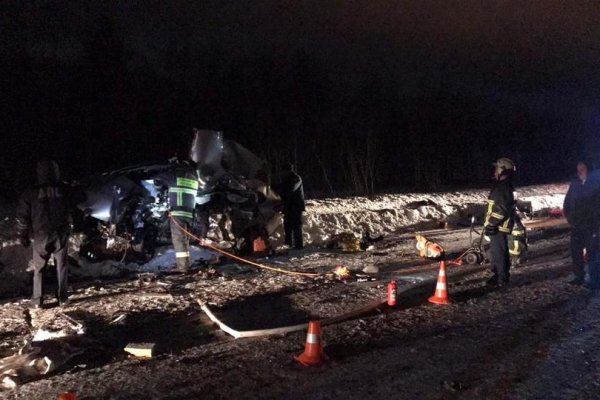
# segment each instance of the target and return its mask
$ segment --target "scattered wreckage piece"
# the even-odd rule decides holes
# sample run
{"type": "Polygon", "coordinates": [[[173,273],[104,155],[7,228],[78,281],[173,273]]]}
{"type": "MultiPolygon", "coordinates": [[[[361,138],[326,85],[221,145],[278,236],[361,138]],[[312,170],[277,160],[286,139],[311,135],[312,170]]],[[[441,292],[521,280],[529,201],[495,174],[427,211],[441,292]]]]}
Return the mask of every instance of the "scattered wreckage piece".
{"type": "Polygon", "coordinates": [[[337,276],[340,279],[347,279],[351,278],[352,274],[350,270],[345,266],[341,265],[337,265],[333,270],[333,274],[337,276]]]}
{"type": "Polygon", "coordinates": [[[113,325],[118,324],[124,321],[127,317],[127,313],[118,313],[109,323],[109,325],[113,325]]]}
{"type": "Polygon", "coordinates": [[[29,343],[19,350],[18,354],[13,355],[0,360],[0,390],[5,390],[14,389],[22,384],[47,374],[55,370],[69,361],[74,357],[83,353],[85,350],[70,343],[68,335],[63,337],[29,343]]]}
{"type": "Polygon", "coordinates": [[[80,321],[65,313],[59,312],[50,319],[34,320],[42,323],[33,334],[33,338],[22,347],[16,354],[0,360],[0,390],[13,389],[24,383],[50,373],[85,351],[85,338],[86,326],[80,321]]]}
{"type": "Polygon", "coordinates": [[[352,253],[371,249],[374,243],[382,240],[383,236],[372,237],[369,231],[365,231],[362,238],[358,238],[353,232],[343,232],[332,236],[330,240],[326,243],[326,248],[331,249],[336,249],[352,253]]]}
{"type": "Polygon", "coordinates": [[[152,358],[154,355],[155,343],[129,343],[124,349],[124,351],[137,357],[144,358],[152,358]]]}
{"type": "MultiPolygon", "coordinates": [[[[238,331],[226,325],[217,318],[208,307],[207,303],[203,302],[199,299],[197,300],[202,310],[212,322],[216,324],[220,329],[236,339],[240,338],[257,337],[276,335],[282,335],[307,329],[309,324],[308,322],[306,323],[283,327],[257,330],[247,331],[238,331]]],[[[386,301],[377,300],[365,306],[341,315],[321,320],[321,326],[330,325],[354,318],[374,310],[384,307],[387,303],[386,301]]]]}

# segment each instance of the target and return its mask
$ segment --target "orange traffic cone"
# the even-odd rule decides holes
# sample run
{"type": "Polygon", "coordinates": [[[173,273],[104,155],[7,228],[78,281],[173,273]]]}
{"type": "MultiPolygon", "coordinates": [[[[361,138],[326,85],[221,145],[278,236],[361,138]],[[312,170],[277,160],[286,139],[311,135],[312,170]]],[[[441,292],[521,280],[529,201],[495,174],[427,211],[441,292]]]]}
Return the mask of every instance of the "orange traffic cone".
{"type": "Polygon", "coordinates": [[[76,400],[76,394],[73,392],[66,392],[59,394],[57,400],[76,400]]]}
{"type": "Polygon", "coordinates": [[[446,266],[444,261],[440,261],[440,268],[436,288],[434,295],[427,300],[431,303],[438,304],[450,304],[451,301],[448,295],[447,287],[446,274],[446,266]]]}
{"type": "Polygon", "coordinates": [[[312,366],[320,364],[328,358],[324,352],[320,336],[321,332],[321,325],[319,321],[310,321],[309,324],[304,353],[294,358],[305,366],[312,366]]]}

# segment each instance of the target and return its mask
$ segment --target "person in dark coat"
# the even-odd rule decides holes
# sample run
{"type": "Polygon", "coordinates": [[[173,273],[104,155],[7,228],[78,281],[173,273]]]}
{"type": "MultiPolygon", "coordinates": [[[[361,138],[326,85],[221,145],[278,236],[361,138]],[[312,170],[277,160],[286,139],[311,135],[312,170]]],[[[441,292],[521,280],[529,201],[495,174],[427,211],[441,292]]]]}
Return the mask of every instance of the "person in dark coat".
{"type": "Polygon", "coordinates": [[[72,191],[69,186],[60,180],[60,172],[57,163],[51,160],[41,160],[37,165],[37,184],[24,192],[20,199],[17,211],[17,230],[21,244],[27,247],[33,242],[33,263],[34,267],[33,288],[33,293],[30,304],[31,308],[40,308],[43,303],[43,278],[42,273],[52,257],[56,267],[58,284],[56,295],[59,305],[68,305],[68,268],[67,259],[68,241],[71,230],[72,220],[71,212],[74,208],[72,191]]]}
{"type": "MultiPolygon", "coordinates": [[[[590,166],[584,161],[580,161],[577,165],[577,177],[572,180],[564,200],[563,210],[567,220],[571,227],[571,236],[570,247],[573,266],[574,277],[569,283],[579,285],[584,284],[585,273],[584,266],[585,262],[583,252],[585,248],[589,260],[595,259],[598,246],[598,203],[598,184],[597,179],[592,179],[590,174],[591,170],[590,166]]],[[[589,267],[594,267],[591,263],[589,267]]]]}
{"type": "Polygon", "coordinates": [[[285,244],[299,249],[303,249],[302,215],[305,210],[305,202],[302,178],[295,172],[292,164],[289,163],[283,166],[282,177],[280,184],[274,186],[274,190],[281,196],[285,238],[285,244]]]}
{"type": "Polygon", "coordinates": [[[514,188],[511,181],[516,169],[514,163],[509,158],[500,158],[494,163],[495,169],[494,173],[495,183],[488,197],[487,203],[488,205],[484,225],[485,238],[489,238],[490,244],[490,256],[492,267],[493,277],[487,281],[488,285],[501,287],[507,285],[509,281],[510,260],[507,237],[513,230],[515,209],[514,188]]]}

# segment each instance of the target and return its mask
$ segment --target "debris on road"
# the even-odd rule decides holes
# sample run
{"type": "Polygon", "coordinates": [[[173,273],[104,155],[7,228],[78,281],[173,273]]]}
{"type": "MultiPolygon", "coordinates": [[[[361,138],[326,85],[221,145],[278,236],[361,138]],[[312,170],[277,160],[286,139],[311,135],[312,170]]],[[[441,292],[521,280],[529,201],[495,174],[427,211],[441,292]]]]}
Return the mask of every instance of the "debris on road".
{"type": "Polygon", "coordinates": [[[69,343],[65,337],[60,337],[27,344],[20,349],[18,353],[0,360],[0,389],[14,389],[22,384],[47,374],[55,370],[66,363],[72,358],[83,353],[84,349],[69,343]]]}
{"type": "Polygon", "coordinates": [[[347,279],[351,277],[352,275],[349,269],[345,266],[341,265],[338,265],[334,268],[333,273],[340,279],[347,279]]]}
{"type": "Polygon", "coordinates": [[[123,350],[137,357],[144,358],[151,358],[154,356],[154,352],[155,344],[153,343],[129,343],[123,350]]]}

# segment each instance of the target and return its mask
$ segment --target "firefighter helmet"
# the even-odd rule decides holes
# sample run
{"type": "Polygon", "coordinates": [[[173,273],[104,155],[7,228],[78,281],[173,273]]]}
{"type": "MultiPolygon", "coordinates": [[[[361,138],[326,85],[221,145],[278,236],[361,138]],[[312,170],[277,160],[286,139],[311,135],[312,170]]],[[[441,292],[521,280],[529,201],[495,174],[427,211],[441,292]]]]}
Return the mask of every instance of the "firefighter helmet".
{"type": "Polygon", "coordinates": [[[499,174],[501,174],[506,171],[509,172],[514,172],[516,171],[516,167],[514,163],[511,159],[503,157],[497,160],[493,165],[495,166],[498,173],[499,174]]]}

